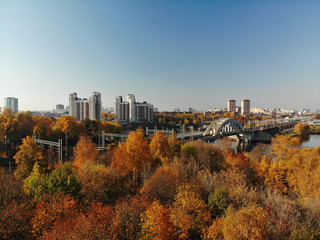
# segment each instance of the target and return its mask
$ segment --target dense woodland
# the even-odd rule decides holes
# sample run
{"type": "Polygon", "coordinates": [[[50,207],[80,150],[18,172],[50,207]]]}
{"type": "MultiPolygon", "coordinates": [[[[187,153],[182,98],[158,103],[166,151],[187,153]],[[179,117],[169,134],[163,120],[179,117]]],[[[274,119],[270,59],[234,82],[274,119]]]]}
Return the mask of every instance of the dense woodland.
{"type": "MultiPolygon", "coordinates": [[[[161,132],[157,132],[150,140],[146,138],[142,129],[130,133],[128,139],[114,148],[99,153],[93,140],[94,134],[102,130],[109,132],[121,132],[121,126],[110,122],[96,122],[80,123],[68,116],[56,120],[43,117],[34,117],[27,113],[14,114],[9,111],[0,115],[1,140],[10,140],[11,148],[16,148],[14,158],[18,166],[12,175],[0,167],[0,239],[161,239],[165,240],[178,239],[320,239],[320,146],[313,149],[299,149],[301,142],[299,138],[278,135],[270,145],[259,144],[249,153],[235,153],[231,151],[229,142],[223,140],[214,145],[198,141],[182,143],[177,139],[174,133],[168,138],[161,132]],[[57,161],[54,153],[36,145],[30,135],[36,135],[40,138],[49,139],[63,137],[65,133],[76,142],[73,152],[73,156],[62,164],[57,161]]],[[[305,129],[310,127],[302,124],[296,131],[305,129]]],[[[2,158],[7,157],[6,150],[2,149],[2,158]]]]}

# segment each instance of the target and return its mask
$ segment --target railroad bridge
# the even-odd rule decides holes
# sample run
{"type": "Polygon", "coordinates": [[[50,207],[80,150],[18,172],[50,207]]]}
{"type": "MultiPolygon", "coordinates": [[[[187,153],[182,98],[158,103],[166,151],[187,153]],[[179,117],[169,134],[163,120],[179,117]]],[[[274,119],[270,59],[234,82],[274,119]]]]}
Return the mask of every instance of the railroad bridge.
{"type": "Polygon", "coordinates": [[[231,118],[222,118],[211,122],[211,123],[200,138],[203,141],[212,142],[219,138],[231,136],[235,135],[238,136],[239,141],[251,142],[252,140],[265,141],[271,141],[271,136],[263,130],[275,128],[279,128],[279,132],[285,129],[293,128],[295,124],[301,121],[307,121],[307,118],[281,119],[275,119],[259,121],[248,121],[244,127],[238,120],[231,118]]]}

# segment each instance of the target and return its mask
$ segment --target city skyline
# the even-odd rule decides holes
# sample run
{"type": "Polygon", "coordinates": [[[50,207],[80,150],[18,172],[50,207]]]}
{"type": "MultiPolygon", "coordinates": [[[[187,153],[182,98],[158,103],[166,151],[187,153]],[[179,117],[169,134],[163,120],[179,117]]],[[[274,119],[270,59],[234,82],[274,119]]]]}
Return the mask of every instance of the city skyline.
{"type": "Polygon", "coordinates": [[[101,92],[103,107],[112,107],[114,97],[133,93],[140,97],[138,101],[145,99],[161,110],[186,109],[190,107],[200,110],[206,110],[214,108],[226,108],[226,102],[230,99],[242,100],[250,98],[252,107],[295,109],[309,108],[313,111],[320,109],[320,1],[228,1],[224,2],[220,1],[106,1],[3,1],[0,4],[0,106],[4,107],[4,98],[11,96],[19,99],[19,110],[49,110],[54,108],[56,104],[68,105],[68,93],[75,92],[82,96],[88,96],[94,91],[101,92]]]}

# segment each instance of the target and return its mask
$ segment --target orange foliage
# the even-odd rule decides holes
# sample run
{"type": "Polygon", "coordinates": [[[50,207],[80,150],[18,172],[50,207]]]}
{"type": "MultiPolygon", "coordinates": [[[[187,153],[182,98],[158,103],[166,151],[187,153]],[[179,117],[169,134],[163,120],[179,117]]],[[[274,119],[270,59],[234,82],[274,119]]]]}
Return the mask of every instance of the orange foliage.
{"type": "Polygon", "coordinates": [[[131,175],[132,177],[133,185],[137,185],[138,179],[140,177],[146,177],[150,172],[151,166],[153,162],[152,157],[149,146],[145,137],[142,129],[130,133],[127,139],[124,143],[120,143],[118,147],[114,152],[114,153],[111,165],[114,168],[121,174],[124,176],[127,175],[131,175]]]}
{"type": "Polygon", "coordinates": [[[232,240],[236,239],[245,240],[245,239],[252,240],[262,240],[267,239],[267,232],[266,228],[267,222],[267,214],[260,206],[255,205],[248,207],[244,208],[234,213],[231,209],[228,209],[226,217],[223,220],[223,232],[225,240],[232,240]]]}
{"type": "Polygon", "coordinates": [[[45,239],[49,240],[54,239],[64,240],[73,239],[109,239],[111,238],[109,230],[112,223],[113,213],[111,206],[105,206],[100,203],[95,203],[90,206],[88,211],[84,213],[77,215],[71,216],[67,219],[60,218],[54,222],[52,229],[43,233],[43,237],[40,239],[45,239]]]}
{"type": "Polygon", "coordinates": [[[299,135],[302,136],[307,136],[309,134],[310,128],[309,124],[300,122],[298,123],[294,126],[294,132],[299,135]]]}
{"type": "Polygon", "coordinates": [[[187,184],[180,187],[179,191],[175,198],[175,201],[172,208],[171,213],[171,220],[176,228],[180,239],[187,239],[200,238],[208,223],[210,219],[210,212],[207,210],[205,202],[200,198],[200,195],[194,186],[187,184]]]}
{"type": "Polygon", "coordinates": [[[168,166],[169,165],[162,166],[156,170],[156,171],[151,177],[148,181],[146,181],[142,189],[141,188],[141,193],[145,195],[152,200],[157,200],[164,204],[173,203],[174,197],[178,190],[178,186],[186,179],[180,171],[182,167],[178,164],[173,164],[168,166]]]}
{"type": "Polygon", "coordinates": [[[114,214],[115,214],[113,219],[112,224],[110,231],[111,236],[112,236],[111,240],[124,239],[136,239],[141,230],[141,214],[145,213],[146,205],[145,200],[138,196],[133,197],[128,197],[117,203],[114,207],[114,214]]]}
{"type": "Polygon", "coordinates": [[[301,144],[301,140],[297,138],[293,138],[289,136],[279,135],[277,135],[277,137],[272,139],[271,154],[273,157],[279,160],[286,160],[291,159],[292,156],[299,152],[299,148],[298,148],[301,144]]]}
{"type": "Polygon", "coordinates": [[[74,138],[78,137],[81,133],[85,133],[85,127],[84,123],[80,122],[77,122],[76,118],[72,116],[67,115],[63,115],[57,120],[56,125],[63,133],[67,133],[68,134],[68,138],[74,138]]]}
{"type": "Polygon", "coordinates": [[[78,168],[86,162],[92,162],[96,160],[98,155],[98,152],[96,148],[96,145],[93,143],[92,142],[90,138],[86,136],[80,136],[80,138],[75,148],[74,149],[74,157],[75,155],[74,165],[77,169],[78,168]]]}
{"type": "Polygon", "coordinates": [[[250,167],[250,163],[247,157],[246,157],[241,153],[236,153],[230,152],[227,157],[226,159],[226,163],[233,167],[237,168],[241,170],[245,170],[250,167]]]}
{"type": "Polygon", "coordinates": [[[38,201],[37,206],[34,217],[32,218],[31,223],[33,228],[33,232],[35,236],[41,236],[43,232],[49,232],[53,226],[54,223],[57,222],[62,221],[62,222],[72,218],[79,213],[77,207],[77,203],[68,195],[61,195],[56,198],[49,195],[45,195],[42,200],[38,201]]]}
{"type": "Polygon", "coordinates": [[[222,230],[223,224],[223,219],[219,218],[218,218],[214,220],[212,225],[208,228],[204,238],[204,240],[222,240],[224,239],[223,234],[223,228],[222,230]]]}
{"type": "Polygon", "coordinates": [[[150,146],[150,150],[152,154],[155,159],[161,159],[165,164],[168,160],[169,152],[169,146],[168,139],[164,133],[160,131],[157,131],[155,135],[152,136],[150,146]]]}
{"type": "Polygon", "coordinates": [[[173,225],[170,220],[170,210],[167,208],[163,206],[157,201],[155,201],[151,206],[147,207],[146,211],[142,216],[142,223],[141,240],[153,239],[158,240],[171,240],[178,239],[175,233],[175,229],[173,225]]]}

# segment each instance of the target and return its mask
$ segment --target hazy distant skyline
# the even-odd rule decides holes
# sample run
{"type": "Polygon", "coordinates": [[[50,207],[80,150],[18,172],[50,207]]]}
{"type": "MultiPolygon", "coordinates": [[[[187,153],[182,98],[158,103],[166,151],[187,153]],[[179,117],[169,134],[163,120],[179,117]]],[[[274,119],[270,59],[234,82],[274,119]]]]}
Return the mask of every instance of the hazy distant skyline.
{"type": "Polygon", "coordinates": [[[203,110],[226,107],[228,99],[236,99],[239,106],[242,99],[251,99],[251,107],[276,107],[288,109],[310,108],[314,110],[320,109],[320,0],[294,1],[231,1],[190,1],[114,0],[104,1],[74,0],[62,1],[0,0],[0,107],[3,107],[4,97],[17,97],[19,101],[19,110],[49,110],[55,108],[56,104],[68,105],[69,93],[77,92],[79,97],[88,98],[94,90],[101,92],[103,107],[112,107],[114,98],[120,95],[125,96],[129,93],[135,94],[137,101],[148,101],[161,110],[186,109],[190,107],[203,110]]]}

